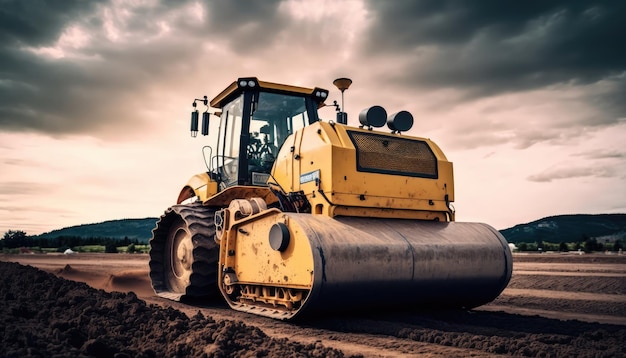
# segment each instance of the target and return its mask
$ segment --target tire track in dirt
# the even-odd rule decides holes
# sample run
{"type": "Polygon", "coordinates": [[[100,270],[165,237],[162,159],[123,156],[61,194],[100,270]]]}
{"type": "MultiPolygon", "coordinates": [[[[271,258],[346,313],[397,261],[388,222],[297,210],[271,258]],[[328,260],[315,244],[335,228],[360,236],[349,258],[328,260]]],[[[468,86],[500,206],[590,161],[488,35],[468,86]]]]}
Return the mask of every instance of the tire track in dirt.
{"type": "Polygon", "coordinates": [[[168,301],[154,296],[148,302],[177,309],[191,316],[198,312],[216,319],[227,319],[241,321],[258,328],[271,337],[279,339],[286,339],[303,344],[321,344],[326,347],[337,349],[348,355],[361,355],[378,358],[387,357],[404,357],[417,355],[425,357],[492,357],[494,354],[457,347],[443,347],[437,344],[412,340],[392,334],[385,330],[381,331],[371,328],[379,324],[369,318],[361,318],[360,328],[355,333],[341,329],[335,329],[344,325],[340,322],[359,320],[358,316],[343,316],[324,318],[315,322],[299,323],[284,322],[232,310],[223,303],[212,307],[201,306],[197,307],[191,307],[182,303],[168,301]],[[370,329],[375,333],[367,333],[370,329]]]}
{"type": "MultiPolygon", "coordinates": [[[[595,301],[620,304],[618,303],[626,303],[624,300],[624,295],[616,294],[605,294],[567,291],[546,290],[538,289],[523,289],[507,288],[505,296],[514,296],[518,297],[523,296],[561,300],[570,300],[595,301]]],[[[626,317],[626,310],[625,315],[626,317]]]]}

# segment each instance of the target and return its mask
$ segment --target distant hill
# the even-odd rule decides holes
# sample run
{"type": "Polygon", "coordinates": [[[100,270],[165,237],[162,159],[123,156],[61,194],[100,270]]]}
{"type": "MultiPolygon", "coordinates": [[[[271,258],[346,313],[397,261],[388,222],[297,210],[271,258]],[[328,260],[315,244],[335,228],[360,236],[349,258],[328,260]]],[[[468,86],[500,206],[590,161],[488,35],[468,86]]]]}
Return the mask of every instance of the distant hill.
{"type": "Polygon", "coordinates": [[[500,230],[503,236],[511,243],[518,243],[522,242],[531,243],[540,241],[553,243],[568,242],[579,242],[583,241],[587,238],[594,238],[601,242],[612,242],[618,239],[624,241],[626,238],[626,214],[602,214],[596,215],[578,214],[576,215],[564,215],[547,217],[525,224],[520,224],[508,229],[500,230]]]}
{"type": "MultiPolygon", "coordinates": [[[[525,242],[530,243],[541,241],[554,243],[567,242],[580,242],[587,238],[595,238],[600,242],[620,240],[626,241],[626,214],[605,214],[593,215],[579,214],[577,215],[564,215],[547,217],[529,223],[517,225],[500,231],[508,242],[515,243],[525,242]]],[[[155,225],[158,218],[146,218],[142,219],[126,219],[106,221],[101,223],[89,224],[69,227],[42,234],[36,237],[49,238],[55,238],[61,236],[75,236],[83,238],[96,237],[103,237],[121,239],[125,238],[136,239],[143,243],[147,243],[151,237],[151,232],[155,225]]]]}
{"type": "Polygon", "coordinates": [[[64,228],[56,230],[36,236],[36,238],[54,238],[62,236],[71,236],[84,238],[97,237],[102,237],[118,239],[123,239],[126,237],[132,240],[135,239],[142,243],[147,243],[151,237],[151,231],[155,226],[157,218],[145,218],[141,219],[126,219],[106,221],[101,223],[86,224],[64,228]]]}

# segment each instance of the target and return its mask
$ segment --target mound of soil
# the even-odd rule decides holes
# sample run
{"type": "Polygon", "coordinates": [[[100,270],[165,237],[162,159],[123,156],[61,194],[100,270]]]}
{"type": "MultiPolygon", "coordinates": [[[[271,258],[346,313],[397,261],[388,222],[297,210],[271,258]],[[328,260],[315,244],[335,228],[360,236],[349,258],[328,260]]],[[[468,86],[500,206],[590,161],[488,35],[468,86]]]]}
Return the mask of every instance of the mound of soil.
{"type": "Polygon", "coordinates": [[[427,308],[396,310],[389,306],[357,312],[335,312],[294,323],[273,320],[232,310],[224,303],[215,302],[190,305],[166,300],[155,296],[149,284],[147,255],[127,255],[86,254],[82,255],[0,255],[0,300],[0,356],[118,356],[158,357],[165,356],[255,356],[304,357],[353,355],[380,358],[407,356],[484,358],[498,356],[555,357],[626,357],[626,256],[610,255],[514,255],[514,274],[508,288],[493,302],[473,310],[434,311],[427,308]],[[16,261],[24,265],[33,265],[49,273],[32,268],[1,261],[16,261]]]}
{"type": "MultiPolygon", "coordinates": [[[[269,356],[294,357],[344,357],[343,352],[322,345],[318,343],[305,345],[284,339],[270,338],[258,328],[248,326],[239,321],[215,320],[199,313],[190,318],[178,310],[147,304],[133,293],[107,292],[95,289],[83,283],[66,280],[29,266],[22,266],[16,263],[0,262],[0,297],[3,301],[0,310],[0,354],[7,357],[47,356],[66,357],[86,356],[101,357],[218,357],[235,356],[246,357],[269,356]]],[[[63,269],[68,272],[73,269],[69,266],[63,269]]]]}

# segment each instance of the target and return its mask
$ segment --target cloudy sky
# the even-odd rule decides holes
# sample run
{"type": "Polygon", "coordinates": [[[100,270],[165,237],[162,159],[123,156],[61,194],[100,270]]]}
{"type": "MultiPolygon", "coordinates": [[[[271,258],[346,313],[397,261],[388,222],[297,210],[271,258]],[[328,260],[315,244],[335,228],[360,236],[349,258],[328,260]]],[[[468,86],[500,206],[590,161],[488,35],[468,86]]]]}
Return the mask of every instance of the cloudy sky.
{"type": "MultiPolygon", "coordinates": [[[[359,0],[160,1],[0,0],[0,234],[10,229],[36,234],[67,226],[115,219],[157,216],[176,200],[180,188],[191,175],[205,170],[201,150],[207,138],[189,138],[188,125],[191,100],[206,95],[212,97],[238,77],[255,76],[263,80],[332,90],[329,103],[341,96],[331,83],[336,77],[351,77],[353,85],[345,94],[349,123],[356,126],[361,109],[375,104],[385,107],[389,113],[408,109],[417,122],[409,134],[431,138],[439,144],[455,166],[457,220],[486,222],[500,229],[552,215],[575,213],[625,213],[626,205],[626,1],[537,0],[520,2],[444,0],[409,1],[359,0]]],[[[321,109],[322,118],[334,119],[333,108],[321,109]]]]}

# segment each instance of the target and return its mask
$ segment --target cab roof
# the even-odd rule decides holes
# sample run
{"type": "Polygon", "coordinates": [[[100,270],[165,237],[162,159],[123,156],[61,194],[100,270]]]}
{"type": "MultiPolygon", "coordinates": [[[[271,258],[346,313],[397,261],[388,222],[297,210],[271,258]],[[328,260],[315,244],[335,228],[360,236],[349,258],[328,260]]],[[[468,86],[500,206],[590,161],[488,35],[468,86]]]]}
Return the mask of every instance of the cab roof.
{"type": "Polygon", "coordinates": [[[247,77],[243,78],[240,78],[232,83],[225,89],[210,101],[210,106],[214,108],[221,108],[229,102],[234,97],[244,92],[245,90],[254,89],[268,90],[272,92],[276,92],[288,94],[300,94],[311,97],[319,103],[323,103],[328,96],[328,91],[320,88],[309,88],[282,84],[257,80],[257,77],[247,77]]]}

